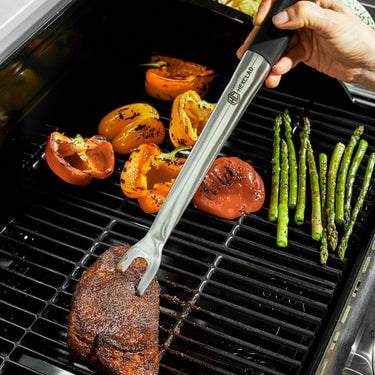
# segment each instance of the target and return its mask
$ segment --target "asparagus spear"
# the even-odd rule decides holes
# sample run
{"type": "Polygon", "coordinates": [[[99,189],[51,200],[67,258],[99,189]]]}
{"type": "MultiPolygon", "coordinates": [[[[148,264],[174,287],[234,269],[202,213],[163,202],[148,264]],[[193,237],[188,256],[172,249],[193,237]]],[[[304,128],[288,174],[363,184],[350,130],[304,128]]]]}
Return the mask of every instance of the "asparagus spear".
{"type": "Polygon", "coordinates": [[[273,147],[272,166],[271,189],[270,200],[270,204],[268,212],[268,217],[271,222],[276,222],[278,218],[278,207],[280,183],[280,130],[282,122],[282,114],[278,114],[275,119],[273,128],[274,132],[273,147]]]}
{"type": "Polygon", "coordinates": [[[298,168],[297,163],[296,153],[292,137],[291,117],[287,108],[284,112],[285,137],[287,144],[288,148],[289,178],[289,208],[293,209],[296,207],[297,201],[298,178],[297,175],[298,168]]]}
{"type": "Polygon", "coordinates": [[[375,163],[375,151],[369,157],[361,189],[351,215],[350,220],[347,226],[344,234],[342,238],[338,247],[338,255],[340,259],[344,258],[349,239],[352,233],[358,215],[363,206],[365,198],[367,194],[371,181],[375,163]]]}
{"type": "Polygon", "coordinates": [[[326,209],[327,215],[327,221],[328,243],[334,252],[337,246],[338,238],[338,234],[336,229],[335,220],[335,195],[337,176],[339,168],[340,163],[345,150],[345,146],[342,142],[338,142],[333,150],[329,166],[327,178],[327,205],[326,209]]]}
{"type": "Polygon", "coordinates": [[[357,150],[355,155],[350,165],[346,181],[346,187],[345,185],[346,192],[346,196],[345,201],[344,210],[345,228],[350,220],[351,210],[351,203],[355,178],[357,172],[360,164],[366,152],[368,146],[368,142],[364,139],[360,139],[357,150]]]}
{"type": "Polygon", "coordinates": [[[322,265],[326,265],[328,257],[328,250],[327,233],[326,224],[327,226],[326,209],[327,178],[328,158],[325,153],[319,153],[319,176],[321,199],[321,210],[323,230],[322,233],[320,251],[320,262],[322,265]]]}
{"type": "Polygon", "coordinates": [[[304,219],[306,204],[306,177],[307,165],[306,161],[307,147],[307,142],[309,138],[310,130],[310,124],[308,119],[304,117],[304,125],[303,129],[300,133],[300,147],[299,151],[298,172],[298,183],[297,200],[296,209],[295,213],[294,220],[297,225],[300,225],[304,223],[304,219]]]}
{"type": "Polygon", "coordinates": [[[286,141],[283,139],[281,139],[281,163],[280,186],[279,206],[278,209],[279,213],[278,217],[277,226],[277,245],[280,247],[288,247],[288,230],[289,218],[288,205],[289,175],[288,152],[288,147],[286,141]]]}
{"type": "Polygon", "coordinates": [[[310,140],[307,140],[307,160],[309,171],[310,182],[311,198],[312,209],[311,214],[312,238],[317,241],[321,240],[323,228],[322,223],[321,200],[319,181],[319,177],[316,165],[315,159],[310,140]]]}
{"type": "Polygon", "coordinates": [[[354,149],[359,141],[364,131],[364,127],[365,126],[361,125],[357,127],[352,135],[343,155],[337,179],[336,195],[335,204],[335,216],[336,224],[340,225],[344,224],[344,210],[345,192],[345,188],[347,176],[354,149]]]}

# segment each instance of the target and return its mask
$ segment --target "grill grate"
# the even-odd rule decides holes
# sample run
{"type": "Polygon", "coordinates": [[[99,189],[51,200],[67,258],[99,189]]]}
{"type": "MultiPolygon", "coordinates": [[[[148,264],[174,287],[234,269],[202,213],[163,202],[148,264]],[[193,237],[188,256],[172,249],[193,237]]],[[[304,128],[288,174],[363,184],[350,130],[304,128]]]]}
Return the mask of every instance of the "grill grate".
{"type": "MultiPolygon", "coordinates": [[[[352,262],[340,262],[331,254],[326,268],[318,264],[319,245],[309,237],[309,222],[302,227],[290,226],[290,246],[284,250],[275,246],[275,224],[267,221],[267,203],[258,213],[244,216],[237,220],[229,221],[209,216],[189,206],[165,248],[159,275],[161,287],[160,342],[162,349],[160,374],[242,374],[247,375],[304,373],[311,349],[322,334],[336,294],[341,290],[346,267],[352,262]]],[[[153,217],[142,212],[136,202],[124,198],[119,187],[119,174],[125,158],[118,158],[114,175],[106,181],[96,181],[83,189],[68,185],[57,179],[48,169],[43,157],[43,144],[55,126],[45,125],[37,142],[24,152],[24,166],[17,197],[18,203],[12,215],[3,218],[0,236],[0,368],[3,374],[91,374],[86,368],[72,361],[65,342],[70,297],[82,273],[110,245],[135,242],[145,234],[153,217]]],[[[223,149],[223,153],[250,159],[269,187],[273,119],[278,112],[288,107],[295,118],[301,117],[307,110],[312,121],[312,141],[317,150],[330,150],[339,139],[346,140],[359,123],[366,123],[366,137],[371,145],[375,144],[375,132],[372,119],[300,99],[274,91],[262,89],[223,149]]],[[[371,191],[351,242],[366,244],[365,227],[369,224],[375,196],[371,191]]],[[[165,119],[169,109],[165,107],[165,119]]]]}

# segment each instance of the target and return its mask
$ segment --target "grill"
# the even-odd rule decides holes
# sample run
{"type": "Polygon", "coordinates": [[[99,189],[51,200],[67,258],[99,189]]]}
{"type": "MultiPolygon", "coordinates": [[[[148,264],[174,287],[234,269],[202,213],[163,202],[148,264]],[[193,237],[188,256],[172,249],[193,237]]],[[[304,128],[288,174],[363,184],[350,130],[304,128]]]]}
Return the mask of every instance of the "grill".
{"type": "MultiPolygon", "coordinates": [[[[72,360],[66,346],[66,333],[71,295],[82,274],[109,246],[135,242],[145,235],[154,217],[143,213],[136,202],[125,198],[119,186],[119,175],[127,156],[117,156],[115,173],[108,180],[96,181],[84,188],[67,185],[51,173],[44,159],[44,144],[52,130],[63,131],[70,135],[96,128],[98,121],[107,111],[125,103],[145,101],[156,107],[167,125],[171,104],[151,99],[143,91],[143,71],[135,65],[144,62],[160,42],[158,52],[168,50],[162,37],[154,39],[149,33],[155,24],[161,25],[160,36],[172,26],[165,19],[175,14],[184,35],[184,22],[190,23],[192,14],[212,36],[227,40],[225,55],[231,56],[241,37],[248,30],[249,20],[223,7],[175,0],[162,2],[154,9],[151,5],[145,16],[148,29],[140,34],[148,42],[140,46],[138,38],[121,45],[117,21],[141,11],[137,4],[119,9],[109,2],[78,2],[60,19],[79,29],[87,39],[81,56],[50,82],[48,96],[37,106],[33,105],[3,146],[1,157],[7,177],[4,182],[7,194],[2,196],[0,240],[0,372],[5,375],[54,374],[92,374],[90,370],[72,360]],[[207,16],[212,17],[213,23],[203,26],[207,16]]],[[[207,215],[189,206],[165,247],[158,277],[161,287],[160,333],[161,361],[160,374],[214,374],[273,375],[314,373],[318,355],[327,341],[366,251],[373,243],[375,191],[370,190],[352,235],[345,262],[331,254],[326,267],[319,265],[319,244],[311,239],[308,220],[303,226],[290,225],[289,246],[283,250],[276,246],[276,225],[267,220],[268,199],[261,211],[230,221],[207,215]]],[[[315,152],[323,151],[330,154],[337,141],[347,142],[355,128],[360,124],[366,125],[365,137],[369,143],[369,152],[375,151],[374,110],[351,104],[338,83],[302,68],[292,73],[278,90],[261,89],[222,151],[222,155],[237,156],[251,162],[264,179],[269,197],[273,132],[272,127],[276,114],[289,107],[296,128],[303,116],[308,115],[312,123],[311,139],[315,152]],[[305,87],[304,96],[297,92],[305,87]]],[[[213,62],[217,75],[208,100],[212,102],[223,89],[232,68],[218,61],[217,54],[213,62]]],[[[194,54],[203,52],[186,46],[185,54],[204,63],[213,57],[208,53],[197,59],[194,54]]],[[[358,194],[364,171],[362,165],[355,190],[358,194]]],[[[171,51],[167,54],[179,55],[181,45],[171,51]]]]}

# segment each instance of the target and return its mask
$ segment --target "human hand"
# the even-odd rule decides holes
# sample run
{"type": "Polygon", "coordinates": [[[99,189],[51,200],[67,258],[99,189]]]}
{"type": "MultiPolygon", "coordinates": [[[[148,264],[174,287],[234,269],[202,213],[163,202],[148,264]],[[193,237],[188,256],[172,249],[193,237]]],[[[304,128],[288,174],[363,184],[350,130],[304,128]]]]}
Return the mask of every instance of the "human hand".
{"type": "MultiPolygon", "coordinates": [[[[272,88],[278,85],[283,74],[287,73],[300,62],[304,63],[317,70],[330,76],[349,83],[356,83],[375,89],[375,31],[356,16],[352,9],[337,0],[318,0],[314,3],[309,1],[300,1],[277,14],[272,18],[274,25],[281,29],[296,30],[284,54],[274,66],[266,80],[265,85],[272,88]]],[[[275,0],[263,0],[254,21],[254,28],[242,46],[238,49],[237,56],[241,57],[268,13],[275,0]]]]}

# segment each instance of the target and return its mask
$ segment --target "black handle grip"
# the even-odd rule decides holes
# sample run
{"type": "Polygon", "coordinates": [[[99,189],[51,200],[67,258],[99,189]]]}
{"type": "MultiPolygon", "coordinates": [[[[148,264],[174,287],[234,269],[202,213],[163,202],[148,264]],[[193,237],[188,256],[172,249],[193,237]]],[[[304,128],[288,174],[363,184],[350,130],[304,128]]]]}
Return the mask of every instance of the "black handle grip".
{"type": "Polygon", "coordinates": [[[276,0],[267,17],[257,32],[251,44],[249,45],[248,50],[253,51],[263,56],[269,63],[272,67],[274,65],[286,48],[289,41],[294,32],[293,30],[282,30],[275,27],[272,22],[272,16],[297,2],[299,0],[276,0]]]}

